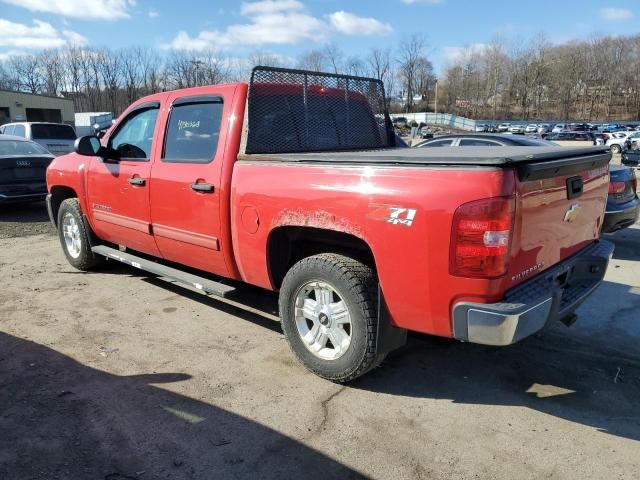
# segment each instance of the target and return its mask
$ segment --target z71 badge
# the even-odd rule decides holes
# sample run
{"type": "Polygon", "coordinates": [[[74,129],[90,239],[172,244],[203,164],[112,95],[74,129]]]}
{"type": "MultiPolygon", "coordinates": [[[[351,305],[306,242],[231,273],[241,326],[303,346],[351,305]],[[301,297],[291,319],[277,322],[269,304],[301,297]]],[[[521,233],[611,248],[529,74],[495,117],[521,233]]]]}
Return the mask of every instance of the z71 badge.
{"type": "Polygon", "coordinates": [[[394,206],[370,205],[376,209],[369,213],[368,217],[374,220],[385,221],[394,225],[403,225],[409,227],[411,227],[415,219],[417,211],[416,209],[394,206]]]}

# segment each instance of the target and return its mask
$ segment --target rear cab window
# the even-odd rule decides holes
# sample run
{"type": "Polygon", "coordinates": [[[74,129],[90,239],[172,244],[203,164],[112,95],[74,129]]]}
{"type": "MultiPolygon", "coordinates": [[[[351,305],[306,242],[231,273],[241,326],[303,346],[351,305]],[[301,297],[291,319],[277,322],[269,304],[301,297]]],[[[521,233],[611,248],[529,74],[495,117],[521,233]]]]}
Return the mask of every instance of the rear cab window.
{"type": "Polygon", "coordinates": [[[187,97],[176,100],[173,104],[166,130],[162,161],[172,163],[209,163],[213,161],[217,151],[224,104],[221,96],[203,96],[201,97],[187,97]]]}
{"type": "Polygon", "coordinates": [[[464,138],[459,141],[459,146],[489,146],[487,147],[496,146],[502,146],[500,143],[493,141],[482,139],[464,138]]]}

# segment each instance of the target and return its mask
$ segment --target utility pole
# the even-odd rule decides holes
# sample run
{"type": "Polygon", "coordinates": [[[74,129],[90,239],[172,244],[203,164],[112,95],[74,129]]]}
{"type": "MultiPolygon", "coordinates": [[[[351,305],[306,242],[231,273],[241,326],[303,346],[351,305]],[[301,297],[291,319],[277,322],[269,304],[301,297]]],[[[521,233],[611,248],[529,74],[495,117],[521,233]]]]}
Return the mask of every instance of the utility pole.
{"type": "Polygon", "coordinates": [[[192,60],[191,63],[195,66],[196,80],[196,85],[194,86],[199,86],[199,67],[204,63],[200,60],[192,60]]]}
{"type": "Polygon", "coordinates": [[[436,77],[435,82],[435,104],[434,109],[437,116],[438,110],[438,80],[436,77]]]}

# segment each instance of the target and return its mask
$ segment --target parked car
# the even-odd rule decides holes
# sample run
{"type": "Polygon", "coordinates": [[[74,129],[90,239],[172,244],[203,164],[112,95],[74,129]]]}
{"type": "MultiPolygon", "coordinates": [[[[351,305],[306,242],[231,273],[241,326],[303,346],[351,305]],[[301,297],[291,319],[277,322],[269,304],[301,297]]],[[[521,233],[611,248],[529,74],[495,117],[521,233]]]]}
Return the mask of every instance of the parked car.
{"type": "Polygon", "coordinates": [[[430,128],[426,126],[423,126],[420,130],[419,134],[421,138],[426,139],[428,139],[433,138],[434,135],[430,128]]]}
{"type": "Polygon", "coordinates": [[[406,127],[408,125],[408,121],[406,117],[394,117],[392,120],[394,127],[401,129],[406,127]]]}
{"type": "Polygon", "coordinates": [[[524,134],[525,132],[525,126],[523,125],[517,124],[511,126],[508,131],[513,134],[524,134]]]}
{"type": "Polygon", "coordinates": [[[637,149],[640,145],[640,132],[632,131],[633,132],[629,132],[629,134],[625,139],[623,145],[623,149],[629,150],[632,149],[637,149]]]}
{"type": "Polygon", "coordinates": [[[502,123],[497,126],[498,133],[499,132],[504,132],[508,131],[511,127],[511,124],[509,123],[502,123]]]}
{"type": "Polygon", "coordinates": [[[638,168],[640,167],[640,149],[636,149],[632,148],[633,149],[623,150],[622,154],[621,163],[626,166],[638,168]]]}
{"type": "Polygon", "coordinates": [[[562,123],[559,123],[554,126],[552,130],[552,133],[559,133],[565,131],[566,127],[566,124],[562,123]]]}
{"type": "Polygon", "coordinates": [[[450,149],[392,149],[392,131],[381,136],[373,105],[384,105],[382,81],[351,77],[355,82],[335,81],[335,88],[326,87],[328,74],[257,67],[252,71],[252,83],[217,85],[158,93],[138,100],[126,110],[100,143],[96,136],[79,138],[74,153],[56,158],[48,169],[48,210],[68,262],[80,270],[93,270],[106,258],[185,283],[208,294],[225,296],[235,288],[211,277],[225,277],[279,292],[279,310],[284,336],[298,360],[316,375],[341,383],[359,377],[378,365],[388,352],[405,344],[407,329],[490,345],[511,345],[559,319],[573,324],[576,308],[602,280],[614,245],[600,239],[593,226],[601,219],[606,198],[610,152],[603,147],[586,150],[545,147],[450,149]],[[369,102],[372,91],[381,92],[379,101],[369,102]],[[344,120],[318,123],[318,116],[344,120]],[[368,93],[348,90],[350,84],[368,93]]]}
{"type": "Polygon", "coordinates": [[[517,135],[493,134],[452,134],[450,135],[443,135],[416,145],[414,148],[453,147],[486,147],[509,146],[524,146],[528,147],[543,146],[553,146],[553,143],[528,137],[517,135]]]}
{"type": "Polygon", "coordinates": [[[610,147],[613,153],[621,153],[622,150],[625,144],[626,140],[633,132],[622,131],[618,131],[609,134],[609,137],[605,144],[610,147]]]}
{"type": "Polygon", "coordinates": [[[545,134],[550,132],[551,130],[551,126],[548,124],[542,124],[540,125],[539,125],[536,131],[539,134],[545,134]]]}
{"type": "Polygon", "coordinates": [[[44,200],[47,193],[45,176],[47,168],[53,159],[53,155],[40,145],[25,138],[3,134],[0,137],[0,203],[44,200]]]}
{"type": "Polygon", "coordinates": [[[637,181],[634,170],[626,166],[610,166],[610,174],[609,193],[606,208],[605,215],[602,226],[602,233],[611,233],[630,226],[638,221],[640,210],[640,201],[637,194],[637,181]]]}
{"type": "Polygon", "coordinates": [[[475,124],[474,129],[475,132],[485,132],[487,129],[488,125],[486,124],[475,124]]]}
{"type": "Polygon", "coordinates": [[[556,133],[553,132],[545,136],[545,140],[553,142],[558,145],[563,146],[592,146],[596,144],[596,140],[594,136],[591,132],[572,132],[564,131],[556,133]]]}
{"type": "Polygon", "coordinates": [[[566,126],[566,131],[575,132],[589,132],[590,130],[588,124],[582,123],[571,123],[567,125],[566,126]]]}
{"type": "Polygon", "coordinates": [[[69,125],[57,123],[37,122],[19,122],[3,124],[0,128],[0,133],[18,136],[31,140],[41,145],[55,156],[62,155],[73,151],[76,135],[74,129],[69,125]]]}
{"type": "Polygon", "coordinates": [[[537,124],[528,124],[525,129],[525,133],[535,133],[538,131],[539,125],[537,124]]]}

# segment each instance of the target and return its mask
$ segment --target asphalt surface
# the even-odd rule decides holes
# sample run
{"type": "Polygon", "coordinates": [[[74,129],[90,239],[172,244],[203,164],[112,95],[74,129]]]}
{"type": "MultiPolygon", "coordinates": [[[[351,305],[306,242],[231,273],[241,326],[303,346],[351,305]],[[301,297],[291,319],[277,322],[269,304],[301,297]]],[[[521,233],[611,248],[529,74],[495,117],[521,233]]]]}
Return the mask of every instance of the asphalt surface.
{"type": "Polygon", "coordinates": [[[640,225],[611,236],[617,248],[604,283],[580,309],[578,322],[569,329],[558,323],[542,335],[506,348],[484,347],[413,334],[406,347],[390,355],[380,368],[344,387],[310,375],[292,359],[276,319],[276,296],[251,287],[241,287],[231,301],[216,300],[124,266],[111,265],[96,273],[79,273],[67,264],[42,205],[0,207],[0,479],[241,479],[248,478],[515,479],[640,479],[640,225]]]}

